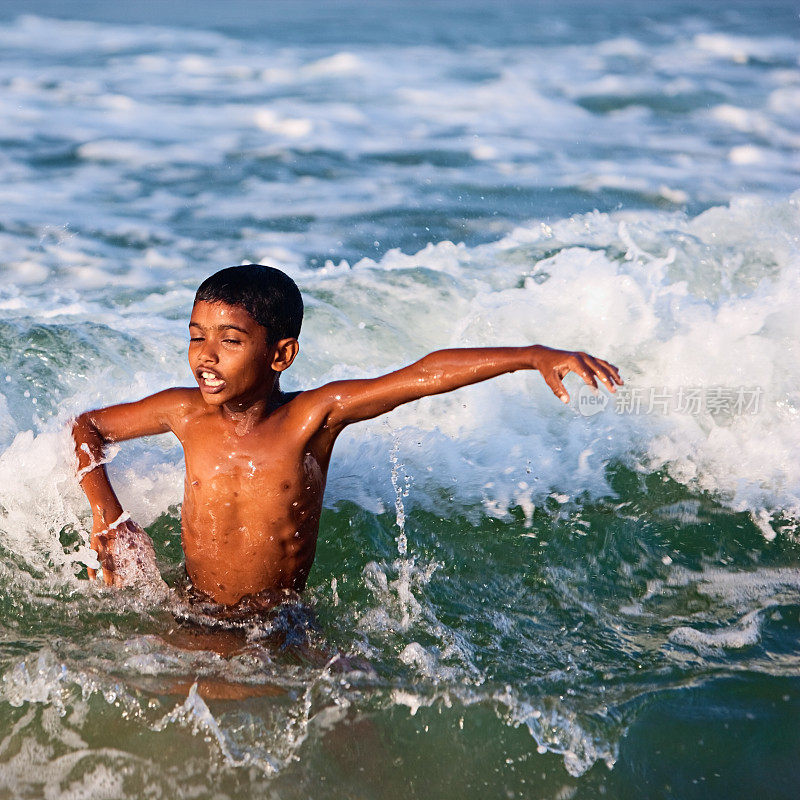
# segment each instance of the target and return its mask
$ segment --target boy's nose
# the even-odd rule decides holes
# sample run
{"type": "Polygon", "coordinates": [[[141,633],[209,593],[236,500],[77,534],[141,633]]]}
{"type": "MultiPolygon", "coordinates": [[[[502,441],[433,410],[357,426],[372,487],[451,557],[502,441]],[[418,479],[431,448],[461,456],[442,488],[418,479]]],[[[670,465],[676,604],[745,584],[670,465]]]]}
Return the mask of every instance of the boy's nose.
{"type": "Polygon", "coordinates": [[[216,347],[206,341],[201,350],[199,356],[199,361],[202,363],[216,363],[218,360],[218,356],[216,347]]]}

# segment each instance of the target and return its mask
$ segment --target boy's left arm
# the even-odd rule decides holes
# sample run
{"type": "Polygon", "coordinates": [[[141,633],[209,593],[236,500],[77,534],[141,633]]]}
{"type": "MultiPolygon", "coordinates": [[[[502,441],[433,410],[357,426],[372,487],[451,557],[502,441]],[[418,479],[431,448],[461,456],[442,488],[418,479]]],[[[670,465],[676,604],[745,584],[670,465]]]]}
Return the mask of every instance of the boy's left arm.
{"type": "Polygon", "coordinates": [[[351,423],[376,417],[402,404],[427,396],[446,392],[521,369],[538,370],[552,391],[566,404],[570,398],[561,380],[570,372],[575,372],[590,386],[597,388],[599,380],[611,393],[623,382],[616,367],[608,362],[585,353],[557,350],[538,345],[525,347],[469,348],[436,351],[404,368],[377,378],[334,382],[307,394],[316,395],[326,408],[324,426],[334,434],[351,423]]]}

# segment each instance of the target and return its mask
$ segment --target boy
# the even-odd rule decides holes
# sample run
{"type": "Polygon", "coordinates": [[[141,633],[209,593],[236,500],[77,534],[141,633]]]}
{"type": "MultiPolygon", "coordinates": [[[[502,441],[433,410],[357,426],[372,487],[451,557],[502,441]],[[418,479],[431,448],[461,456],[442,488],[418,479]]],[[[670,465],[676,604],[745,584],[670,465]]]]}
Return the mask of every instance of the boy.
{"type": "Polygon", "coordinates": [[[118,586],[136,575],[122,575],[124,564],[130,570],[153,567],[152,550],[131,563],[127,550],[141,552],[141,543],[150,541],[125,515],[108,480],[102,459],[106,443],[172,431],[184,447],[186,474],[182,518],[182,542],[187,573],[195,594],[218,605],[241,609],[268,608],[303,591],[313,562],[328,466],[335,439],[347,425],[383,414],[402,404],[521,369],[538,369],[554,393],[565,403],[570,400],[561,380],[571,370],[595,388],[598,378],[612,393],[622,382],[614,365],[583,353],[573,353],[541,347],[452,349],[431,353],[410,366],[373,379],[337,381],[312,390],[284,394],[278,380],[297,355],[303,305],[298,288],[288,276],[274,268],[252,265],[224,269],[207,279],[198,289],[189,325],[189,361],[199,388],[172,388],[138,401],[83,413],[76,421],[73,429],[81,481],[93,511],[92,547],[97,550],[105,583],[118,586]]]}

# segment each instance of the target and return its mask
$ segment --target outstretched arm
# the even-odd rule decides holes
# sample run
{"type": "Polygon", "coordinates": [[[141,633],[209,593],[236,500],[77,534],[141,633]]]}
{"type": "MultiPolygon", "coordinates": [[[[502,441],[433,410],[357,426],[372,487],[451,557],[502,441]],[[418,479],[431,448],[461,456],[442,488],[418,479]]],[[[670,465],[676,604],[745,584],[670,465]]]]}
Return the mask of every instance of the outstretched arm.
{"type": "Polygon", "coordinates": [[[521,369],[540,371],[546,383],[563,402],[568,403],[570,398],[561,380],[570,372],[575,372],[589,385],[597,388],[599,379],[612,393],[622,382],[617,368],[605,361],[582,352],[561,351],[538,345],[524,347],[470,348],[435,351],[407,367],[377,378],[336,382],[321,388],[329,405],[325,424],[334,432],[353,422],[372,418],[389,411],[402,404],[427,396],[442,393],[521,369]]]}

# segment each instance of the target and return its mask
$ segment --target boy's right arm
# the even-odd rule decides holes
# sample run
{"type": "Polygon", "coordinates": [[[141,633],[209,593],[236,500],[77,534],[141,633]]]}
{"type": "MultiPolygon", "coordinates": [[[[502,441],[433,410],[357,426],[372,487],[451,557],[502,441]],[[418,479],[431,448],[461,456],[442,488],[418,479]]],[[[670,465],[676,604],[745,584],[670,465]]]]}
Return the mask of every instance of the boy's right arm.
{"type": "MultiPolygon", "coordinates": [[[[104,567],[103,574],[105,583],[113,584],[113,547],[108,547],[120,527],[133,524],[126,517],[108,478],[105,466],[105,449],[108,443],[172,431],[185,415],[197,390],[183,389],[169,389],[138,401],[85,412],[75,420],[72,431],[78,462],[78,478],[91,506],[93,519],[91,543],[104,567]]],[[[89,577],[95,577],[95,570],[89,569],[89,577]]]]}

